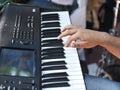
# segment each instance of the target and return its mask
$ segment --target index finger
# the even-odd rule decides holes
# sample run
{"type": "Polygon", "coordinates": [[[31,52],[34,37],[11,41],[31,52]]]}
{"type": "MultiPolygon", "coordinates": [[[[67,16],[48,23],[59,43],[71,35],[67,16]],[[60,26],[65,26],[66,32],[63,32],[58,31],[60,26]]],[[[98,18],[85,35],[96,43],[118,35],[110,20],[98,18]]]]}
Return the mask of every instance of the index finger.
{"type": "Polygon", "coordinates": [[[63,32],[67,30],[71,30],[69,29],[73,28],[73,25],[69,25],[67,26],[66,26],[60,31],[63,32]]]}
{"type": "Polygon", "coordinates": [[[65,48],[66,47],[70,46],[72,41],[74,41],[78,40],[77,34],[72,34],[74,35],[70,36],[65,44],[65,48]]]}
{"type": "Polygon", "coordinates": [[[74,34],[76,32],[73,30],[67,30],[63,32],[58,36],[58,39],[61,39],[63,37],[74,34]]]}

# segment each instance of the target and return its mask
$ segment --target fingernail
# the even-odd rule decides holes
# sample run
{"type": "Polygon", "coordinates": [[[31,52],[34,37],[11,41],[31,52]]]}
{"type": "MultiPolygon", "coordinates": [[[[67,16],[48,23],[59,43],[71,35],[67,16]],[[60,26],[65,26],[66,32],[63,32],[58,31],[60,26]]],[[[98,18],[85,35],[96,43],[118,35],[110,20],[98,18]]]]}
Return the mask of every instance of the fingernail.
{"type": "Polygon", "coordinates": [[[68,47],[70,46],[66,44],[63,46],[68,47]]]}
{"type": "Polygon", "coordinates": [[[59,35],[57,38],[58,39],[60,39],[59,35]]]}
{"type": "Polygon", "coordinates": [[[67,47],[67,45],[64,45],[64,47],[67,47]]]}
{"type": "Polygon", "coordinates": [[[74,49],[75,45],[73,43],[71,47],[73,47],[74,49]]]}

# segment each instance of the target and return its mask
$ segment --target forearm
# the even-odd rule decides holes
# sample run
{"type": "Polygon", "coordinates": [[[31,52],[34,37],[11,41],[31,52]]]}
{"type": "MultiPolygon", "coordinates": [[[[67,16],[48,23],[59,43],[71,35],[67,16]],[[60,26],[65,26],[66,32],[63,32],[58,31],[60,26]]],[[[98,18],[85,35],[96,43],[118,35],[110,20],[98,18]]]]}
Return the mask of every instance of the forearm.
{"type": "Polygon", "coordinates": [[[119,37],[115,37],[108,34],[104,34],[106,35],[104,38],[104,42],[100,45],[103,46],[105,48],[114,55],[119,58],[120,58],[120,38],[119,37]]]}

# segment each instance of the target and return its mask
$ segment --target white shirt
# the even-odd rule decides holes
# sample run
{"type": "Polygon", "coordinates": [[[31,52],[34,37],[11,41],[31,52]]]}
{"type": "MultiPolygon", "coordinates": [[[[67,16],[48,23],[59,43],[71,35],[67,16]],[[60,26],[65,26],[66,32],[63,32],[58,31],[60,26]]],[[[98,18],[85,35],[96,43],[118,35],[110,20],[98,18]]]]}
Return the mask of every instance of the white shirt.
{"type": "Polygon", "coordinates": [[[70,17],[71,19],[72,24],[80,26],[83,28],[87,27],[86,26],[86,10],[87,4],[87,0],[77,0],[78,6],[79,7],[75,10],[74,11],[71,15],[70,17]]]}
{"type": "Polygon", "coordinates": [[[50,0],[53,2],[57,4],[64,5],[72,5],[74,0],[50,0]]]}

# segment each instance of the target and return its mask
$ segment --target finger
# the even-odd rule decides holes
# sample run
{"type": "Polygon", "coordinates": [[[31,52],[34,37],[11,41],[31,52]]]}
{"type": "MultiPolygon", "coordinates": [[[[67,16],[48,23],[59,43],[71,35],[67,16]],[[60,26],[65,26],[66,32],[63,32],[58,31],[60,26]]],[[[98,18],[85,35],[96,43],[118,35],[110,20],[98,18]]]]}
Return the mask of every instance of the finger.
{"type": "Polygon", "coordinates": [[[72,43],[72,47],[77,48],[83,48],[85,46],[85,42],[84,41],[76,42],[78,41],[72,43]]]}
{"type": "Polygon", "coordinates": [[[82,40],[76,40],[76,41],[72,43],[72,47],[77,48],[81,46],[79,45],[81,41],[82,40]]]}
{"type": "Polygon", "coordinates": [[[69,26],[65,26],[61,31],[61,32],[65,32],[64,31],[72,29],[74,25],[67,25],[69,26]]]}
{"type": "Polygon", "coordinates": [[[75,33],[74,35],[70,36],[64,46],[67,47],[71,45],[73,41],[76,41],[78,39],[75,33]]]}
{"type": "Polygon", "coordinates": [[[72,30],[67,30],[63,32],[58,36],[58,39],[61,39],[63,37],[74,34],[75,32],[72,30]]]}

